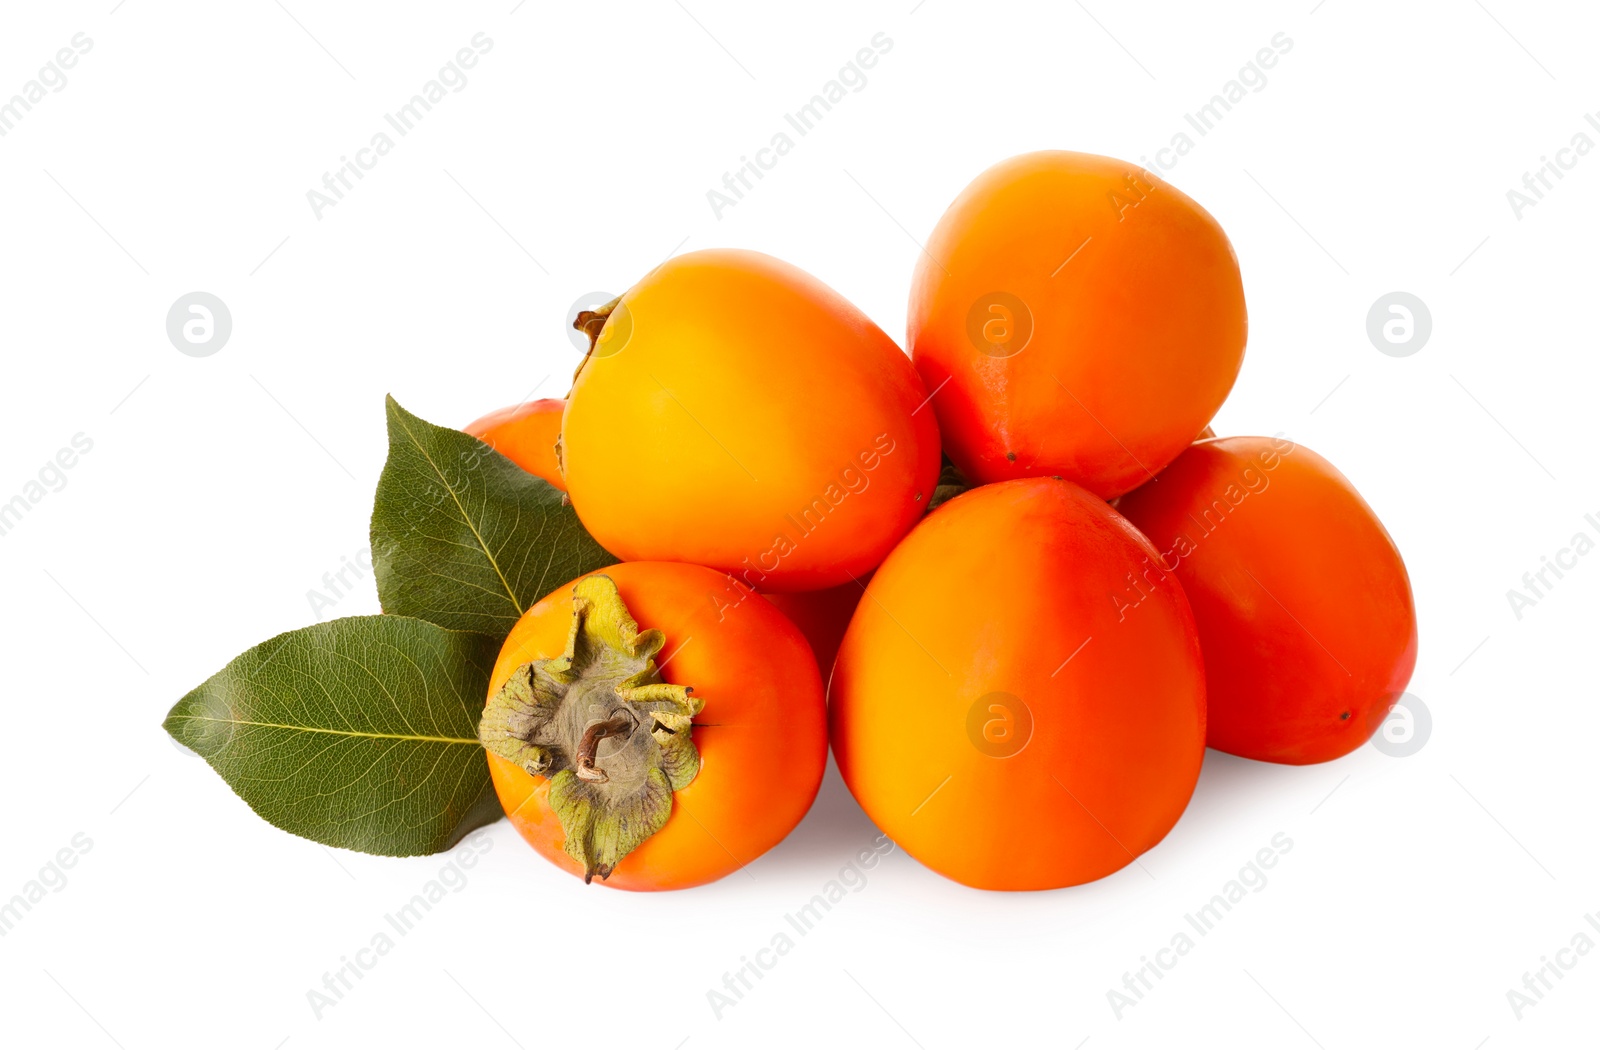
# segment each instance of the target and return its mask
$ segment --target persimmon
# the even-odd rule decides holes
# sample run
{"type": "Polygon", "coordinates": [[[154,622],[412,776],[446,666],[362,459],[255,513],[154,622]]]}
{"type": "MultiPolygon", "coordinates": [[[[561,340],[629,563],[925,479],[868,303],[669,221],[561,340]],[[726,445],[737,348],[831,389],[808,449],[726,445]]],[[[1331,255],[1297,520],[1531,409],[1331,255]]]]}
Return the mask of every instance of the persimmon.
{"type": "Polygon", "coordinates": [[[826,685],[846,628],[862,596],[868,578],[819,591],[762,594],[798,627],[810,645],[823,680],[826,685]]]}
{"type": "Polygon", "coordinates": [[[1203,665],[1192,615],[1175,576],[1149,570],[1156,552],[1139,532],[1094,494],[1069,481],[1044,478],[1004,482],[964,492],[927,516],[881,564],[852,618],[834,665],[829,694],[832,742],[839,769],[856,799],[882,831],[926,866],[968,886],[1000,890],[1046,889],[1084,883],[1115,872],[1158,843],[1180,817],[1192,793],[1202,764],[1206,715],[1203,665]]]}
{"type": "Polygon", "coordinates": [[[1151,481],[1123,497],[1119,508],[1162,552],[1163,566],[1180,580],[1192,605],[1207,669],[1210,747],[1248,758],[1296,765],[1327,761],[1353,751],[1373,735],[1403,692],[1416,663],[1418,639],[1412,592],[1401,554],[1372,510],[1346,478],[1315,452],[1282,438],[1232,437],[1199,441],[1151,481]]]}
{"type": "Polygon", "coordinates": [[[612,566],[563,585],[528,609],[506,639],[493,672],[480,730],[496,791],[513,826],[540,854],[574,875],[630,890],[676,890],[716,880],[749,863],[782,840],[807,812],[819,787],[826,759],[826,719],[821,679],[804,636],[777,609],[722,573],[688,564],[636,562],[612,566]]]}
{"type": "Polygon", "coordinates": [[[596,541],[625,560],[681,560],[718,568],[757,588],[772,591],[821,589],[842,584],[872,569],[927,508],[941,463],[937,426],[920,380],[903,351],[859,310],[815,278],[777,259],[749,251],[707,250],[676,257],[652,271],[613,303],[577,319],[594,341],[575,378],[562,424],[563,474],[577,514],[596,541]]]}
{"type": "Polygon", "coordinates": [[[939,419],[947,456],[977,484],[1027,476],[1061,476],[1109,499],[1142,483],[1178,454],[1210,420],[1234,384],[1246,343],[1246,311],[1238,263],[1228,239],[1214,218],[1185,194],[1135,164],[1088,154],[1049,150],[1015,157],[986,170],[949,206],[918,260],[910,302],[907,339],[939,419]]]}
{"type": "Polygon", "coordinates": [[[565,399],[538,399],[500,409],[486,415],[463,428],[465,432],[482,440],[530,473],[541,478],[556,488],[565,491],[556,447],[560,439],[561,420],[565,405],[565,399]]]}

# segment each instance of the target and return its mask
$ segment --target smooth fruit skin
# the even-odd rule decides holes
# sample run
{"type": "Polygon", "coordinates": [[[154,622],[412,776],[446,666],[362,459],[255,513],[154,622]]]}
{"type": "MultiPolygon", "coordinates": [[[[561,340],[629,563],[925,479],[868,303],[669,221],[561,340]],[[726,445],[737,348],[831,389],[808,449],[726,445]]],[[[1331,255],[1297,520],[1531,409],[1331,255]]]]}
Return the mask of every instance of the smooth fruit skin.
{"type": "Polygon", "coordinates": [[[879,567],[849,626],[833,670],[829,701],[834,756],[851,792],[882,831],[926,866],[968,886],[998,890],[1049,889],[1087,882],[1115,872],[1160,841],[1179,818],[1192,794],[1203,759],[1205,726],[1204,671],[1192,617],[1181,589],[1170,574],[1143,575],[1156,554],[1142,536],[1101,500],[1073,483],[1051,479],[1024,479],[972,489],[932,512],[879,567]]]}
{"type": "MultiPolygon", "coordinates": [[[[1203,441],[1217,436],[1213,428],[1208,424],[1194,441],[1203,441]]],[[[1113,508],[1120,508],[1121,496],[1111,497],[1108,501],[1113,508]]]]}
{"type": "Polygon", "coordinates": [[[1332,465],[1310,450],[1281,438],[1227,437],[1196,443],[1148,484],[1123,497],[1119,509],[1150,538],[1183,585],[1194,611],[1207,667],[1210,747],[1249,758],[1292,764],[1320,763],[1349,753],[1372,737],[1408,683],[1417,659],[1418,634],[1408,574],[1393,541],[1366,502],[1332,465]]]}
{"type": "Polygon", "coordinates": [[[863,595],[867,580],[853,581],[826,590],[785,593],[763,594],[766,599],[774,605],[800,629],[812,649],[824,684],[828,681],[838,650],[850,620],[863,595]]]}
{"type": "Polygon", "coordinates": [[[947,454],[969,479],[981,483],[1028,476],[1061,476],[1109,499],[1142,483],[1183,450],[1220,407],[1238,375],[1246,340],[1246,311],[1238,262],[1222,228],[1198,203],[1135,164],[1087,154],[1048,150],[1011,158],[982,173],[949,207],[918,260],[910,302],[907,339],[938,416],[947,454]]]}
{"type": "MultiPolygon", "coordinates": [[[[783,839],[805,815],[818,791],[826,760],[826,714],[821,682],[808,645],[798,630],[770,604],[720,573],[696,565],[640,562],[615,565],[598,571],[611,578],[640,628],[657,628],[667,635],[659,662],[666,681],[690,685],[704,703],[691,737],[701,756],[701,769],[693,781],[673,796],[673,812],[666,825],[621,861],[603,885],[630,890],[684,889],[718,879],[753,861],[783,839]]],[[[513,827],[546,859],[582,879],[583,869],[563,851],[564,833],[547,800],[549,783],[490,753],[490,775],[513,827]]],[[[493,672],[488,695],[493,697],[518,665],[562,654],[571,626],[573,581],[540,600],[522,616],[505,642],[493,672]]]]}
{"type": "Polygon", "coordinates": [[[566,491],[555,449],[560,436],[562,415],[566,404],[564,399],[540,399],[497,410],[486,415],[463,428],[464,432],[479,438],[529,472],[541,478],[556,488],[566,491]]]}
{"type": "Polygon", "coordinates": [[[905,354],[860,311],[816,279],[777,259],[749,251],[709,250],[672,258],[625,293],[574,383],[563,422],[564,475],[577,513],[596,541],[625,560],[682,560],[721,569],[762,590],[795,591],[837,586],[872,569],[926,509],[940,468],[938,428],[920,381],[905,354]]]}

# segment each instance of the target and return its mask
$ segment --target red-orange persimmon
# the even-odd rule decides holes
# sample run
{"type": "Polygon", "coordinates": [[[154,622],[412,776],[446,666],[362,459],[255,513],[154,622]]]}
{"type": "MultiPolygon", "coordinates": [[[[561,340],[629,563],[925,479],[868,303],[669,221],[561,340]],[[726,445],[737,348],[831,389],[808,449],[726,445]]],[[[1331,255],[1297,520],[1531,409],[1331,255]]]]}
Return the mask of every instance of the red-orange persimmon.
{"type": "Polygon", "coordinates": [[[1351,752],[1374,734],[1408,683],[1417,658],[1417,626],[1409,578],[1396,546],[1367,503],[1331,464],[1310,450],[1280,438],[1230,437],[1195,442],[1152,481],[1122,497],[1118,509],[1150,538],[1187,593],[1199,633],[1207,675],[1209,746],[1249,758],[1292,764],[1323,762],[1351,752]]]}

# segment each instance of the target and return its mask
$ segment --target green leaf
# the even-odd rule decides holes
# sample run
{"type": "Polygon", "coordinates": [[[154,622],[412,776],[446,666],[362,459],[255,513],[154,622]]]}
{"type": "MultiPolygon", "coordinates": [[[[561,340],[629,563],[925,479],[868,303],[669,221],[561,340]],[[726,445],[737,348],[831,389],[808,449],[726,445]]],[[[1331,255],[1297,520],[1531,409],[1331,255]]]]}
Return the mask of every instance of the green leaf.
{"type": "Polygon", "coordinates": [[[163,725],[174,739],[201,755],[262,818],[285,831],[329,845],[382,855],[411,856],[446,851],[467,833],[502,816],[477,732],[498,647],[495,638],[448,630],[416,618],[359,615],[284,633],[243,653],[172,707],[163,725]]]}
{"type": "Polygon", "coordinates": [[[374,571],[384,612],[421,618],[451,629],[471,631],[503,639],[526,608],[564,582],[618,561],[589,536],[561,492],[470,435],[429,423],[407,412],[391,397],[386,399],[390,448],[379,482],[371,526],[374,571]]]}

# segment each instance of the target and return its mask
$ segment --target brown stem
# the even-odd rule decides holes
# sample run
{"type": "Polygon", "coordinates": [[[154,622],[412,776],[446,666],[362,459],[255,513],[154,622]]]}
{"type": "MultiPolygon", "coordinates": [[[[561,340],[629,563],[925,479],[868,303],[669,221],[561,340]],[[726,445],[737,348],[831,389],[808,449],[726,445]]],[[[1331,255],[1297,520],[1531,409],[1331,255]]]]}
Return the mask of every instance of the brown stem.
{"type": "Polygon", "coordinates": [[[579,742],[574,761],[576,775],[581,780],[604,783],[609,779],[605,771],[594,765],[600,741],[608,737],[620,735],[631,731],[635,724],[634,718],[627,711],[618,711],[610,719],[592,724],[584,732],[579,742]]]}
{"type": "Polygon", "coordinates": [[[620,302],[619,296],[591,311],[579,311],[573,323],[573,328],[584,333],[590,342],[588,347],[574,372],[574,383],[594,351],[601,331],[609,317],[620,302]]]}

